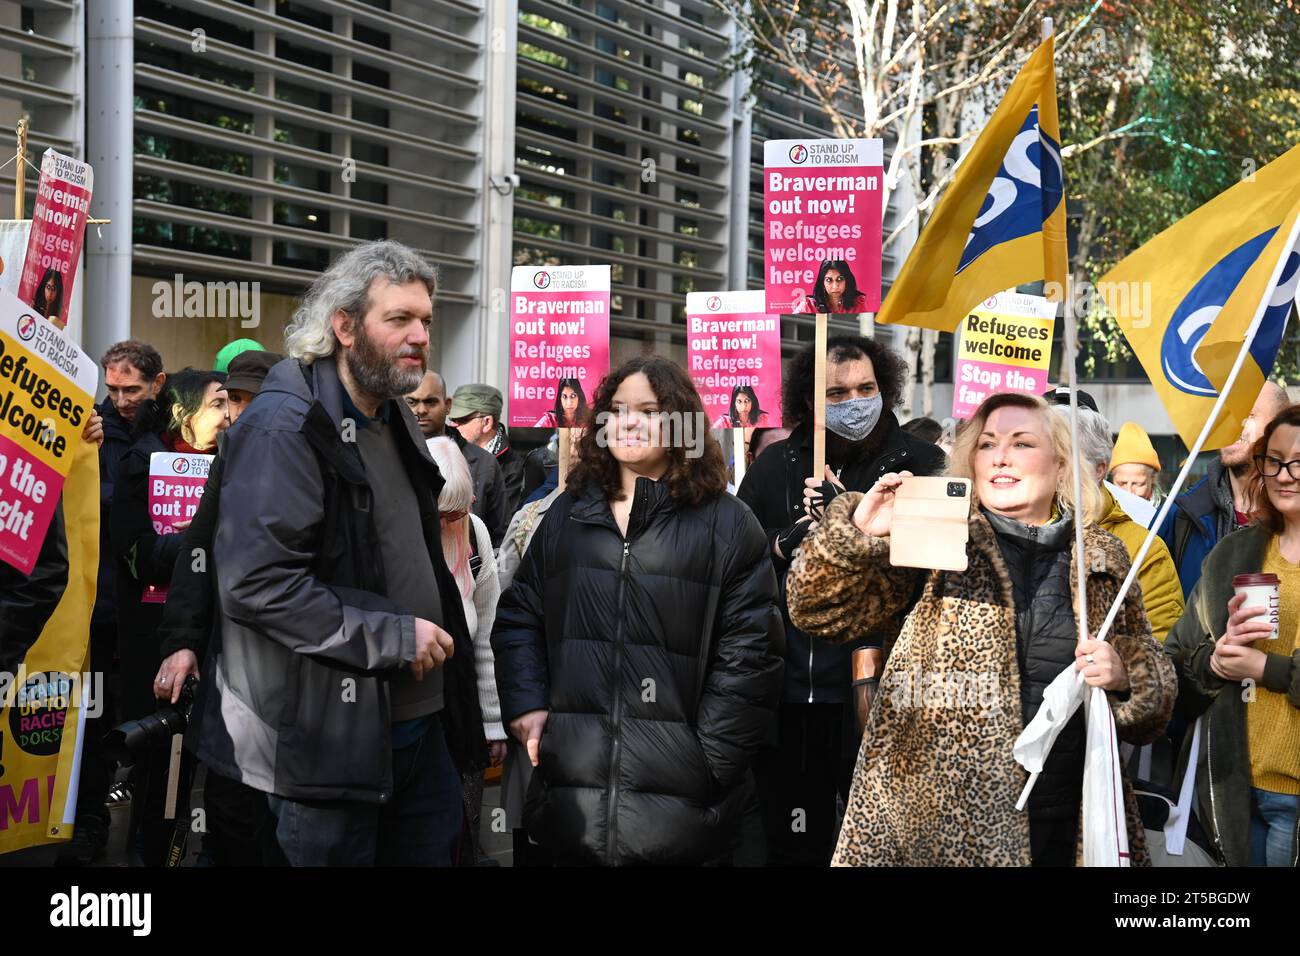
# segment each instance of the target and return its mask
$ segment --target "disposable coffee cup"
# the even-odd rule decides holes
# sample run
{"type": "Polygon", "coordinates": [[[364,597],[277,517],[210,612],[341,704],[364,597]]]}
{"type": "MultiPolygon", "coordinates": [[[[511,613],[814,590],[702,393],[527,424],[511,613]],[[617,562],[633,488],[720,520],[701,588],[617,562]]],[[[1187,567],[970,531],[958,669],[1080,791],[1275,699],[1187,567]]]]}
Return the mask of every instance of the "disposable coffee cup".
{"type": "Polygon", "coordinates": [[[1259,607],[1266,608],[1264,612],[1249,619],[1250,622],[1261,621],[1272,625],[1272,634],[1261,636],[1261,640],[1276,640],[1280,634],[1280,582],[1277,575],[1269,573],[1236,575],[1233,580],[1234,591],[1237,595],[1246,594],[1242,608],[1259,607]]]}

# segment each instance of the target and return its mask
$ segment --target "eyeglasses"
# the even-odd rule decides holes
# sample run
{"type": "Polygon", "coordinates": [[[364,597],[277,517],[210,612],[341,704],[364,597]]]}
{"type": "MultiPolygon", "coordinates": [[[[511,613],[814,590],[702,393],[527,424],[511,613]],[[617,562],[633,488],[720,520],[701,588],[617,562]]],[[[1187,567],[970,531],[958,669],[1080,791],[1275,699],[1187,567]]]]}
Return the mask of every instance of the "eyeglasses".
{"type": "Polygon", "coordinates": [[[1254,460],[1261,474],[1265,477],[1275,477],[1279,475],[1284,465],[1291,479],[1300,481],[1300,476],[1297,472],[1297,468],[1300,468],[1300,459],[1284,462],[1268,455],[1257,455],[1254,460]]]}
{"type": "Polygon", "coordinates": [[[471,422],[486,417],[480,413],[473,413],[471,415],[456,419],[451,419],[450,421],[452,425],[458,428],[470,423],[471,422]]]}

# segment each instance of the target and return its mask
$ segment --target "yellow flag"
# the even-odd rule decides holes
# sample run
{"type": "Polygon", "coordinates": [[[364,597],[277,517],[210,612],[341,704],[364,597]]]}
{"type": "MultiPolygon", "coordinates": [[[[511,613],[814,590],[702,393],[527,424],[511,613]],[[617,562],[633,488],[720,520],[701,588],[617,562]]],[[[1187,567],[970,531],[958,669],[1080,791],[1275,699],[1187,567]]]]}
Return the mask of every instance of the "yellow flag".
{"type": "MultiPolygon", "coordinates": [[[[100,492],[97,446],[77,439],[73,447],[73,463],[62,489],[68,560],[68,581],[63,595],[36,643],[28,650],[23,667],[23,679],[8,686],[0,703],[0,855],[18,849],[71,839],[76,809],[78,771],[85,732],[106,732],[106,721],[99,720],[85,728],[79,726],[91,713],[87,670],[89,662],[88,635],[95,596],[99,554],[100,492]]],[[[93,677],[96,708],[103,708],[103,677],[93,677]]]]}
{"type": "Polygon", "coordinates": [[[1049,298],[1058,302],[1065,288],[1067,267],[1066,220],[1054,67],[1054,38],[1048,37],[1027,61],[957,171],[885,299],[877,321],[953,332],[973,305],[996,293],[1030,281],[1047,280],[1049,298]]]}
{"type": "Polygon", "coordinates": [[[1254,321],[1260,322],[1249,353],[1204,447],[1212,450],[1237,441],[1244,422],[1275,362],[1300,278],[1300,253],[1296,248],[1300,219],[1300,147],[1294,148],[1182,219],[1140,247],[1099,280],[1098,287],[1185,443],[1190,447],[1201,432],[1254,321]]]}

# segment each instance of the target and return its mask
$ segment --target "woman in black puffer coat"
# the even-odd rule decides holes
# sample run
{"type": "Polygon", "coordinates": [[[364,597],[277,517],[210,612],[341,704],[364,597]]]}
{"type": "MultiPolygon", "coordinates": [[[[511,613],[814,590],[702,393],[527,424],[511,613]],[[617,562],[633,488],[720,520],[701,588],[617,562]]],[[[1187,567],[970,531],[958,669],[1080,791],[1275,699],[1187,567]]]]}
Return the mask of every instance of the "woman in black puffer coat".
{"type": "Polygon", "coordinates": [[[523,816],[530,836],[553,850],[559,862],[617,865],[702,863],[724,859],[741,816],[742,782],[775,717],[782,677],[782,635],[775,581],[762,529],[747,507],[725,491],[726,473],[720,447],[709,435],[700,397],[684,372],[666,359],[650,356],[631,360],[601,382],[592,407],[596,426],[582,437],[579,462],[534,537],[512,585],[500,601],[492,638],[502,717],[536,764],[523,816]],[[694,428],[668,434],[685,419],[694,428]]]}

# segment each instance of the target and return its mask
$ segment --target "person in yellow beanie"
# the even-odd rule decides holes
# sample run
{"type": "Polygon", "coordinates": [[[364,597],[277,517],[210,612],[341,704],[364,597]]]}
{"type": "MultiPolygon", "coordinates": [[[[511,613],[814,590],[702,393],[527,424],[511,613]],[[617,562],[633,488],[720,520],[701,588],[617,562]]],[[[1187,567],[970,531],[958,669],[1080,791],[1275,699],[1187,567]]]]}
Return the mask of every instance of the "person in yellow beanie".
{"type": "Polygon", "coordinates": [[[1116,441],[1110,463],[1111,481],[1117,486],[1149,501],[1158,509],[1160,505],[1160,496],[1156,483],[1156,474],[1161,470],[1159,458],[1148,435],[1137,423],[1129,421],[1123,424],[1116,441]]]}

